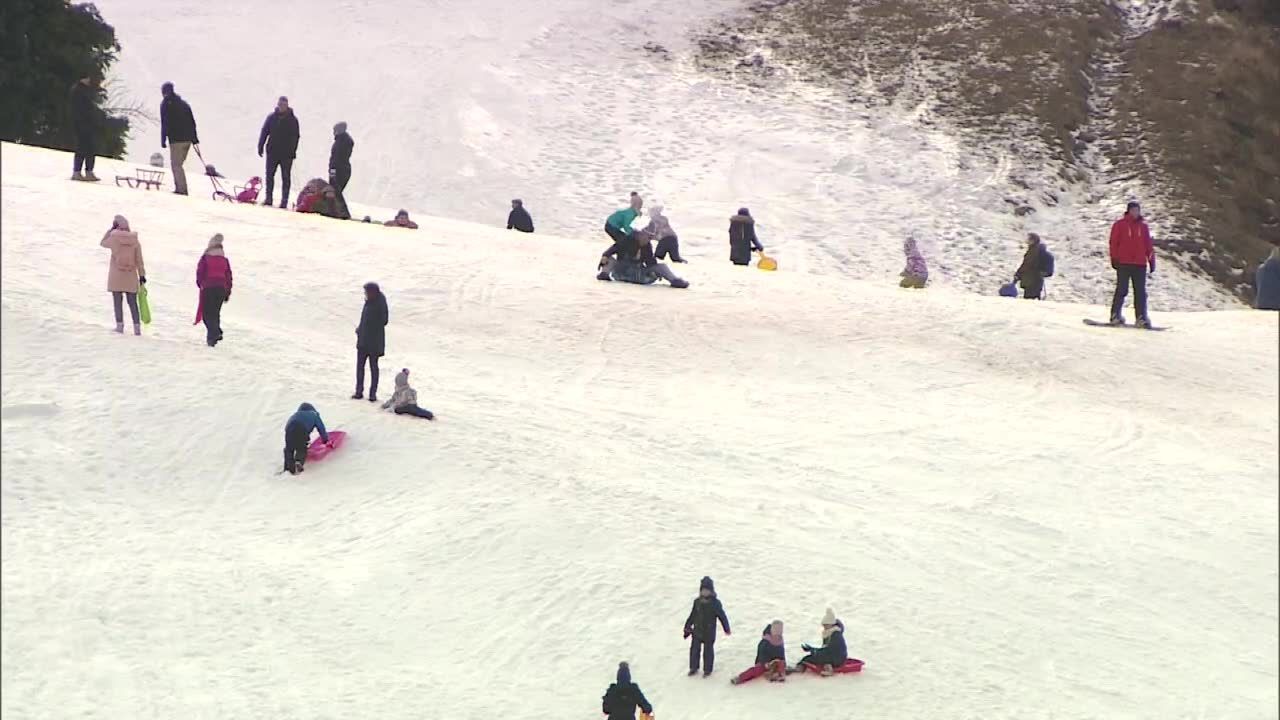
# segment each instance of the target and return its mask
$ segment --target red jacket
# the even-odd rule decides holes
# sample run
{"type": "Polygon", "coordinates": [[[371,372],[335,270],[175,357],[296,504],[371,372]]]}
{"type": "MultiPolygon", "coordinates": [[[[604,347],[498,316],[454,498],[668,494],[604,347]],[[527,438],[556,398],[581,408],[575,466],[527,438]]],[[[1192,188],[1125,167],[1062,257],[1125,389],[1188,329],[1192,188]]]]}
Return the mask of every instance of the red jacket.
{"type": "Polygon", "coordinates": [[[1110,258],[1113,265],[1124,265],[1145,266],[1152,262],[1154,255],[1153,244],[1147,224],[1141,219],[1135,220],[1126,215],[1113,224],[1110,235],[1110,258]]]}
{"type": "Polygon", "coordinates": [[[222,287],[228,291],[232,290],[232,274],[229,262],[225,256],[207,254],[202,256],[197,266],[196,284],[198,288],[213,287],[222,287]]]}

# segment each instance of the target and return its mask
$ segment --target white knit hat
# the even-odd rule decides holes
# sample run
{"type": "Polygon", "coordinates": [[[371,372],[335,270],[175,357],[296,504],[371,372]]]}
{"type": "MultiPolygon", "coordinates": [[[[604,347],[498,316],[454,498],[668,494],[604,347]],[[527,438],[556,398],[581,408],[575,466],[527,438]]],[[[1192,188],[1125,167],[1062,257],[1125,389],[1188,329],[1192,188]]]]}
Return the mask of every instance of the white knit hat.
{"type": "Polygon", "coordinates": [[[825,626],[837,625],[837,620],[832,609],[831,608],[827,608],[826,612],[822,619],[821,624],[825,626]]]}

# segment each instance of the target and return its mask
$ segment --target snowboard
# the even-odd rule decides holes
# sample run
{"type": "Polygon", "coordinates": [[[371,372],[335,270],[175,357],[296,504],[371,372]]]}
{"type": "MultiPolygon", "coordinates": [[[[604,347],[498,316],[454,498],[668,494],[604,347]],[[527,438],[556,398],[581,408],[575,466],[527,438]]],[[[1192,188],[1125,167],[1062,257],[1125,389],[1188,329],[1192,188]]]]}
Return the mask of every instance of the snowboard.
{"type": "MultiPolygon", "coordinates": [[[[862,660],[854,658],[848,658],[843,665],[833,669],[835,674],[851,674],[860,672],[865,664],[862,660]]],[[[820,676],[822,671],[822,667],[809,663],[802,663],[799,669],[792,672],[803,672],[820,676]]]]}
{"type": "Polygon", "coordinates": [[[149,307],[147,286],[141,283],[137,295],[137,301],[140,319],[142,324],[149,325],[152,320],[150,307],[149,307]]]}
{"type": "Polygon", "coordinates": [[[346,435],[345,431],[330,431],[329,437],[332,448],[317,438],[308,446],[307,457],[307,462],[316,462],[322,460],[333,452],[340,448],[344,444],[346,435]]]}
{"type": "Polygon", "coordinates": [[[1156,331],[1163,331],[1170,328],[1167,326],[1153,326],[1149,328],[1141,328],[1135,324],[1114,325],[1108,322],[1103,322],[1085,318],[1082,322],[1086,325],[1094,327],[1115,327],[1156,331]]]}

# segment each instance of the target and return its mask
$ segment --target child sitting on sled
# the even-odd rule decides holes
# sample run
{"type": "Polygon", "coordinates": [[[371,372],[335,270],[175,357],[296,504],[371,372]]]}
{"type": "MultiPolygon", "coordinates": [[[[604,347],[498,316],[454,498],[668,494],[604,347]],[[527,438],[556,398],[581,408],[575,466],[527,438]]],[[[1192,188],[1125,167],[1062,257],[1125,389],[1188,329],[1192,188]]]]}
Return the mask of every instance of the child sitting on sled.
{"type": "Polygon", "coordinates": [[[312,430],[318,430],[322,441],[327,444],[330,439],[324,424],[318,412],[312,404],[304,402],[285,424],[284,470],[295,475],[303,471],[312,430]]]}
{"type": "Polygon", "coordinates": [[[822,675],[828,676],[834,673],[835,669],[843,666],[848,658],[847,647],[843,636],[844,628],[843,623],[835,617],[832,609],[828,608],[822,620],[823,647],[816,649],[804,643],[801,647],[808,654],[799,661],[792,672],[802,672],[809,668],[819,668],[822,675]]]}
{"type": "Polygon", "coordinates": [[[763,675],[768,677],[770,682],[784,682],[786,673],[785,652],[783,641],[783,623],[779,619],[764,627],[762,638],[758,644],[755,665],[730,680],[735,685],[747,682],[763,675]]]}
{"type": "Polygon", "coordinates": [[[393,395],[382,405],[383,409],[393,409],[394,413],[398,415],[407,414],[429,420],[435,420],[432,412],[418,406],[416,391],[408,385],[409,372],[408,368],[403,368],[395,377],[395,389],[393,395]]]}

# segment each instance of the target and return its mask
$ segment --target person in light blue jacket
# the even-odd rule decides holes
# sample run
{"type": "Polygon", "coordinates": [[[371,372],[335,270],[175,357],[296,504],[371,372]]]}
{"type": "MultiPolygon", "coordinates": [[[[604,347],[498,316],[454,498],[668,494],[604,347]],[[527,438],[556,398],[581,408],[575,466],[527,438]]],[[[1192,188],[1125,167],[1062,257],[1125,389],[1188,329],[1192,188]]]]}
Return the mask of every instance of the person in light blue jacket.
{"type": "Polygon", "coordinates": [[[1262,310],[1280,310],[1280,245],[1276,245],[1267,260],[1259,266],[1256,276],[1256,297],[1255,308],[1262,310]]]}
{"type": "Polygon", "coordinates": [[[330,439],[322,419],[318,412],[312,404],[304,402],[288,420],[285,427],[284,470],[295,475],[302,472],[312,431],[318,431],[322,442],[329,443],[330,439]]]}

